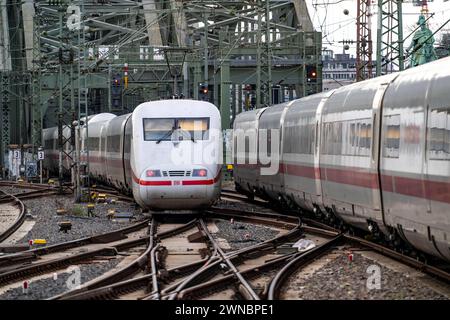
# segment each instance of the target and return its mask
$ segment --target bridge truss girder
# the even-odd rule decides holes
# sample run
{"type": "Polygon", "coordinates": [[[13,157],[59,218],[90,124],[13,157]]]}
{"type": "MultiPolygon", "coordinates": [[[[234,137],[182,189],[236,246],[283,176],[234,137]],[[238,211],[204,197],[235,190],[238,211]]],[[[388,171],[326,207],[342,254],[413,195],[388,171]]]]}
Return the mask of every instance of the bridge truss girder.
{"type": "MultiPolygon", "coordinates": [[[[43,126],[55,126],[58,118],[56,110],[61,106],[69,111],[79,104],[79,92],[85,91],[90,105],[99,105],[94,112],[112,111],[119,114],[129,112],[141,101],[170,97],[172,77],[161,57],[164,47],[189,49],[179,84],[185,97],[198,99],[198,88],[201,83],[209,84],[212,89],[207,99],[219,106],[224,116],[224,127],[230,127],[229,113],[235,114],[248,107],[257,107],[283,100],[279,96],[298,97],[321,90],[320,72],[321,35],[313,30],[304,0],[268,1],[232,1],[220,2],[207,0],[199,1],[152,0],[132,1],[106,1],[102,4],[94,0],[82,1],[81,25],[85,39],[83,46],[79,45],[79,31],[69,29],[72,13],[67,11],[67,4],[61,8],[50,6],[47,0],[27,0],[33,2],[35,10],[23,11],[24,19],[34,19],[32,61],[30,66],[30,54],[24,60],[33,80],[27,85],[33,89],[29,104],[32,120],[32,130],[29,138],[36,146],[41,144],[39,133],[43,126]],[[123,89],[123,102],[121,110],[112,109],[110,101],[101,95],[110,95],[111,75],[119,74],[122,78],[125,62],[129,67],[129,87],[123,89]],[[319,77],[318,82],[310,83],[306,81],[305,64],[317,66],[319,77]],[[73,73],[70,64],[64,65],[60,74],[61,48],[64,56],[73,54],[73,73]],[[272,98],[273,86],[279,86],[284,93],[272,98]],[[81,87],[77,80],[80,75],[86,76],[86,85],[81,87]],[[248,93],[245,89],[246,85],[257,86],[256,91],[248,93]],[[247,103],[257,96],[261,97],[254,103],[247,103]],[[63,12],[63,24],[59,23],[63,12]],[[55,85],[60,78],[61,86],[55,85]]],[[[81,1],[72,1],[76,6],[81,1]]],[[[75,110],[79,119],[80,111],[75,110]]]]}

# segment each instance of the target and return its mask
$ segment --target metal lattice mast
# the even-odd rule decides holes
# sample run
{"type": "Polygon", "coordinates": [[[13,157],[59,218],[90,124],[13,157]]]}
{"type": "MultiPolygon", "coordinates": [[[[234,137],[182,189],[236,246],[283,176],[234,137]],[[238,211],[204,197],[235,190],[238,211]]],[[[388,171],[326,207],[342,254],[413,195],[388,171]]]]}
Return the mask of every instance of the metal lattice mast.
{"type": "Polygon", "coordinates": [[[9,81],[10,75],[8,72],[0,73],[0,95],[1,117],[1,153],[0,155],[1,159],[0,163],[4,164],[4,157],[6,153],[8,144],[10,143],[10,106],[9,108],[10,101],[9,88],[10,84],[9,81]]]}
{"type": "MultiPolygon", "coordinates": [[[[90,186],[89,175],[90,171],[89,154],[89,128],[88,121],[89,117],[88,104],[88,95],[87,78],[89,71],[88,67],[87,54],[86,37],[83,19],[83,15],[85,11],[84,1],[80,0],[78,6],[79,10],[77,32],[78,36],[78,56],[77,54],[78,62],[78,123],[79,129],[84,129],[87,143],[77,148],[77,166],[76,170],[77,188],[77,200],[86,201],[90,201],[90,186]],[[81,122],[84,117],[84,123],[81,122]]],[[[81,144],[81,135],[76,143],[81,144]]]]}
{"type": "Polygon", "coordinates": [[[378,0],[378,15],[377,38],[377,59],[376,72],[377,76],[394,72],[404,70],[403,37],[402,8],[402,0],[378,0]]]}
{"type": "Polygon", "coordinates": [[[371,0],[358,0],[357,5],[357,50],[356,57],[357,77],[357,81],[360,81],[368,79],[372,77],[372,62],[373,46],[371,32],[371,0]]]}
{"type": "Polygon", "coordinates": [[[33,21],[34,19],[33,36],[33,45],[32,76],[32,135],[31,140],[33,145],[36,150],[42,145],[42,130],[43,126],[42,119],[41,90],[41,50],[40,35],[41,13],[37,10],[41,10],[37,6],[33,21]]]}
{"type": "Polygon", "coordinates": [[[257,70],[256,93],[256,104],[258,108],[272,104],[272,76],[271,72],[272,66],[271,67],[272,53],[271,43],[270,24],[270,0],[258,0],[258,9],[257,44],[257,70]]]}

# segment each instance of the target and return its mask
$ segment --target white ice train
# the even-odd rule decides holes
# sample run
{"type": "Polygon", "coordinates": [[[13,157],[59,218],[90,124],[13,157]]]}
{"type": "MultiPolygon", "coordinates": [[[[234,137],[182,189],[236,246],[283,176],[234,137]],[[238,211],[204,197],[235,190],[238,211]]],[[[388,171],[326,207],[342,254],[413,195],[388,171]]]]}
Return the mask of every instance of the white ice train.
{"type": "MultiPolygon", "coordinates": [[[[354,226],[384,235],[389,239],[401,238],[416,248],[433,255],[450,260],[450,58],[446,58],[416,68],[339,88],[335,91],[314,95],[272,107],[238,115],[234,124],[235,131],[252,129],[256,137],[261,129],[280,129],[280,148],[271,152],[277,152],[280,159],[279,171],[276,175],[264,176],[260,174],[259,165],[251,161],[250,143],[246,143],[245,152],[237,153],[234,175],[237,189],[250,196],[256,195],[317,212],[354,226]]],[[[235,134],[235,145],[239,137],[235,134]]],[[[262,146],[257,143],[256,150],[262,146]]]]}
{"type": "MultiPolygon", "coordinates": [[[[118,116],[108,113],[99,114],[89,117],[88,129],[81,129],[82,144],[80,150],[85,150],[88,142],[90,173],[94,179],[107,183],[123,191],[132,193],[137,203],[142,207],[155,210],[191,210],[209,207],[219,198],[221,186],[221,169],[222,153],[220,113],[216,107],[210,103],[190,100],[163,100],[140,104],[131,114],[118,116]]],[[[57,128],[43,129],[43,138],[47,159],[44,165],[52,171],[57,171],[59,159],[57,128]]],[[[67,171],[69,167],[68,158],[64,157],[64,167],[67,171]]],[[[66,127],[63,134],[66,138],[70,136],[70,130],[66,127]]],[[[82,156],[82,162],[87,156],[82,156]]]]}

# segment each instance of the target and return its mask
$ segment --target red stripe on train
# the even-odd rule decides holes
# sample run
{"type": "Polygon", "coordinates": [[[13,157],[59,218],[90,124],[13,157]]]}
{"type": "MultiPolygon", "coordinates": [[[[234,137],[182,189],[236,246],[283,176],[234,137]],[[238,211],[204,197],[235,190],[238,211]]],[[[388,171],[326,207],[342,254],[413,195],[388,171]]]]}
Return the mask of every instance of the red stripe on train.
{"type": "MultiPolygon", "coordinates": [[[[198,185],[212,185],[216,183],[220,180],[221,174],[221,169],[218,174],[214,179],[202,180],[185,180],[179,181],[181,185],[191,186],[198,185]]],[[[133,174],[133,179],[136,183],[141,185],[144,186],[169,186],[173,185],[171,180],[160,181],[142,180],[136,177],[133,171],[132,176],[133,174]]]]}
{"type": "MultiPolygon", "coordinates": [[[[384,192],[388,192],[425,199],[439,202],[450,203],[450,183],[434,181],[429,180],[403,177],[381,174],[381,187],[384,192]]],[[[332,182],[378,190],[380,189],[377,173],[373,173],[356,168],[347,169],[325,168],[321,168],[320,173],[321,180],[324,182],[328,181],[332,182]]],[[[313,172],[317,173],[317,168],[304,166],[292,165],[285,165],[284,173],[291,175],[307,178],[314,179],[313,172]]]]}

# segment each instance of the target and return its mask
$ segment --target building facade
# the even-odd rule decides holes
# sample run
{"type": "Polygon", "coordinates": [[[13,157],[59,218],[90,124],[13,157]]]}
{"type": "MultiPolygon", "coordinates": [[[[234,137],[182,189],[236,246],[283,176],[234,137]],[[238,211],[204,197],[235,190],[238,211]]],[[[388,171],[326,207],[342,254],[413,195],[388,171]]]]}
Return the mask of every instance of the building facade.
{"type": "MultiPolygon", "coordinates": [[[[346,85],[356,82],[356,58],[351,55],[346,53],[336,54],[331,50],[323,50],[323,91],[327,91],[335,89],[340,87],[346,85]]],[[[375,62],[372,63],[374,67],[372,73],[372,77],[376,77],[375,62]]]]}

